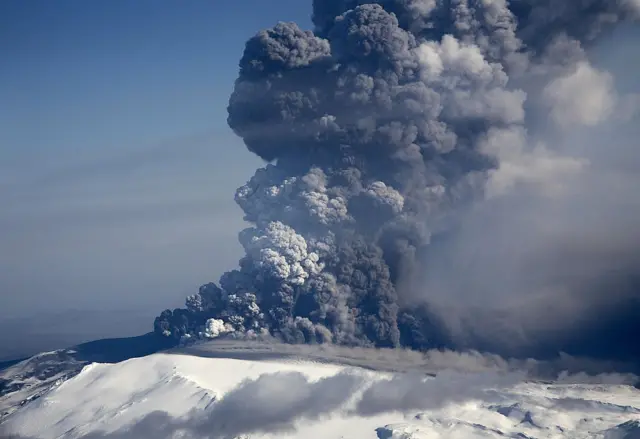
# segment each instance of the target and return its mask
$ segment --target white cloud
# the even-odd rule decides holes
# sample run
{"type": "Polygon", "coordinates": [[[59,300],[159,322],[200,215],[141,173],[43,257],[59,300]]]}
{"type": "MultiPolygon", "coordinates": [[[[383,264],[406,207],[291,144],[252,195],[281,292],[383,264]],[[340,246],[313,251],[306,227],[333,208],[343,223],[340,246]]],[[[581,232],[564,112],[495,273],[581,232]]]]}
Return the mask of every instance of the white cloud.
{"type": "Polygon", "coordinates": [[[498,168],[490,172],[489,180],[486,188],[488,198],[503,195],[519,184],[525,184],[534,188],[546,195],[553,195],[561,191],[565,180],[583,170],[589,164],[586,159],[562,156],[551,150],[541,143],[537,143],[533,147],[529,146],[525,130],[521,128],[492,130],[483,141],[480,147],[483,152],[498,159],[499,163],[498,168]]]}
{"type": "Polygon", "coordinates": [[[560,126],[567,128],[574,125],[580,125],[593,126],[604,121],[611,115],[616,102],[616,98],[613,83],[613,78],[609,73],[597,70],[587,62],[580,62],[573,71],[566,75],[555,79],[548,84],[543,91],[543,97],[551,111],[550,115],[553,121],[560,126]]]}

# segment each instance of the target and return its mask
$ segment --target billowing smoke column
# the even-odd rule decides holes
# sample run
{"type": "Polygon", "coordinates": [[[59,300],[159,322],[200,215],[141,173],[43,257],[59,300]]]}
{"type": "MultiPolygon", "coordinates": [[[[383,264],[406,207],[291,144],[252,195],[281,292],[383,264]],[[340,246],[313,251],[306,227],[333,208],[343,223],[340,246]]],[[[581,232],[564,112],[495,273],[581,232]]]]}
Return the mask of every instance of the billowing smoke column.
{"type": "MultiPolygon", "coordinates": [[[[293,23],[281,23],[250,38],[240,63],[240,72],[228,109],[228,123],[250,150],[269,163],[236,192],[236,200],[253,226],[240,233],[239,239],[246,252],[237,269],[223,275],[218,285],[207,284],[187,300],[187,310],[166,311],[155,321],[156,332],[170,337],[215,337],[225,333],[249,335],[267,333],[293,343],[324,343],[387,347],[403,345],[419,348],[446,346],[451,343],[427,305],[414,307],[405,298],[412,277],[421,270],[431,242],[455,226],[457,214],[475,200],[501,193],[515,183],[539,183],[511,166],[527,158],[521,144],[526,143],[529,105],[527,97],[586,61],[584,48],[617,23],[637,17],[638,2],[618,0],[314,0],[313,9],[314,32],[303,30],[293,23]]],[[[580,163],[558,157],[555,163],[563,174],[579,168],[580,163]]],[[[552,152],[537,151],[545,157],[553,159],[552,152]]]]}

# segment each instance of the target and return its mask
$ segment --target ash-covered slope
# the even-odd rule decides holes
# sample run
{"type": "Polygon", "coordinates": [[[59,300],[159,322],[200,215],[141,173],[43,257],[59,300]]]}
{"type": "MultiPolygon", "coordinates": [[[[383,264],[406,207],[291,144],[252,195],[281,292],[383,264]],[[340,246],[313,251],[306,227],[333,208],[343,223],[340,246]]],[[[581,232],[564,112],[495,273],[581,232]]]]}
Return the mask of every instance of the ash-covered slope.
{"type": "MultiPolygon", "coordinates": [[[[354,438],[406,439],[415,438],[634,438],[618,434],[633,434],[640,419],[640,392],[629,385],[538,383],[525,381],[523,373],[485,370],[467,371],[441,370],[435,377],[417,373],[395,373],[366,370],[337,363],[335,356],[327,356],[323,364],[308,361],[303,352],[297,360],[280,358],[250,360],[200,357],[162,353],[114,364],[94,364],[45,395],[9,416],[1,426],[2,433],[31,438],[107,438],[132,439],[181,437],[185,438],[354,438]]],[[[368,357],[384,355],[371,349],[368,357]]],[[[407,359],[397,356],[398,365],[407,359]]]]}

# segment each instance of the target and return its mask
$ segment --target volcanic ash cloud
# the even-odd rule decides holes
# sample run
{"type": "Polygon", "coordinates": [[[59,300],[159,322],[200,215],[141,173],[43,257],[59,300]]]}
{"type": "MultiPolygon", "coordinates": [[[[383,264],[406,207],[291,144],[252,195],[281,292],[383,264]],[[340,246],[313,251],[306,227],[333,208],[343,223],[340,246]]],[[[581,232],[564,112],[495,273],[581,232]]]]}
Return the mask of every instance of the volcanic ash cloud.
{"type": "Polygon", "coordinates": [[[451,330],[428,303],[416,306],[416,279],[434,252],[432,243],[453,233],[468,208],[523,186],[542,192],[561,187],[565,179],[584,170],[588,162],[545,146],[539,140],[540,126],[547,124],[557,131],[568,124],[594,125],[607,117],[615,103],[608,98],[610,78],[591,64],[587,52],[613,27],[638,18],[637,2],[617,1],[507,0],[314,0],[313,9],[314,32],[302,30],[294,23],[280,23],[248,40],[228,108],[228,124],[251,151],[269,163],[236,192],[236,201],[252,226],[240,233],[239,239],[246,252],[237,269],[223,275],[218,285],[207,284],[187,300],[187,310],[166,311],[156,321],[156,331],[177,338],[205,333],[269,334],[288,342],[331,342],[341,344],[386,347],[405,345],[417,348],[452,345],[451,330]],[[601,85],[581,106],[572,90],[594,82],[601,85]],[[551,114],[549,121],[542,124],[540,114],[551,114]]]}

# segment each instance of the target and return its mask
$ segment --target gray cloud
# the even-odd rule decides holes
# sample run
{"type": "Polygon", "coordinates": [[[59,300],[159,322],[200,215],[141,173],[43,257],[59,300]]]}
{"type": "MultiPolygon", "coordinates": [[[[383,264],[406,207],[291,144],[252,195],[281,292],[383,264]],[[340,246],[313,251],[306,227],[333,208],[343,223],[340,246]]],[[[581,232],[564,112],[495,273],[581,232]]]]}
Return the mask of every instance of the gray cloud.
{"type": "MultiPolygon", "coordinates": [[[[520,153],[525,137],[519,132],[501,132],[488,146],[502,155],[501,164],[489,181],[495,193],[504,195],[483,202],[466,212],[455,235],[438,247],[416,287],[416,297],[442,305],[443,321],[452,331],[475,347],[479,341],[472,334],[484,333],[480,337],[495,350],[501,345],[513,354],[530,348],[529,356],[564,348],[585,355],[634,357],[638,352],[632,342],[638,308],[638,270],[640,259],[635,223],[640,214],[636,172],[639,165],[634,138],[638,135],[637,121],[612,117],[607,122],[585,127],[603,116],[602,110],[611,111],[634,88],[610,87],[616,78],[624,78],[627,66],[620,62],[604,61],[600,55],[594,67],[583,66],[586,76],[598,82],[604,79],[606,92],[611,98],[609,107],[585,105],[583,100],[605,91],[596,85],[575,89],[563,89],[553,97],[562,100],[573,94],[557,108],[561,123],[572,122],[561,133],[551,130],[538,134],[547,154],[528,162],[520,153]],[[534,183],[544,191],[533,192],[523,182],[534,183]]],[[[636,57],[637,49],[611,38],[592,48],[595,52],[609,51],[607,58],[636,57]]]]}
{"type": "Polygon", "coordinates": [[[487,399],[493,391],[513,386],[522,380],[523,375],[513,373],[504,375],[500,375],[493,372],[482,374],[461,374],[446,372],[442,372],[434,378],[423,379],[419,376],[401,375],[389,380],[380,381],[367,388],[358,403],[355,410],[359,415],[368,416],[394,411],[406,412],[416,410],[424,410],[438,408],[451,403],[461,402],[473,399],[487,399]]]}
{"type": "Polygon", "coordinates": [[[171,438],[177,433],[198,438],[233,438],[243,434],[255,432],[265,432],[274,433],[295,430],[295,422],[303,420],[316,420],[328,415],[337,410],[351,398],[358,387],[363,384],[362,377],[352,374],[342,373],[313,382],[303,375],[296,372],[265,374],[254,380],[248,380],[240,384],[203,412],[190,414],[186,419],[174,419],[166,413],[156,412],[146,416],[129,429],[112,433],[101,433],[85,435],[84,439],[114,438],[123,439],[144,437],[171,438]]]}
{"type": "Polygon", "coordinates": [[[177,342],[184,336],[197,336],[208,318],[221,320],[239,332],[266,333],[290,343],[333,343],[354,346],[473,349],[520,357],[556,357],[563,351],[579,356],[628,361],[640,355],[633,340],[638,303],[637,253],[632,225],[638,217],[634,174],[639,163],[628,128],[633,126],[635,85],[617,89],[624,63],[605,59],[599,51],[619,52],[621,59],[633,59],[637,49],[619,32],[639,17],[631,2],[591,0],[576,5],[568,1],[520,1],[318,0],[313,2],[314,32],[302,30],[294,23],[280,23],[248,40],[229,105],[229,125],[252,153],[269,162],[236,192],[236,200],[251,226],[239,236],[245,251],[238,268],[222,276],[219,301],[202,297],[189,303],[211,304],[187,311],[165,311],[156,321],[155,330],[177,342]]]}

